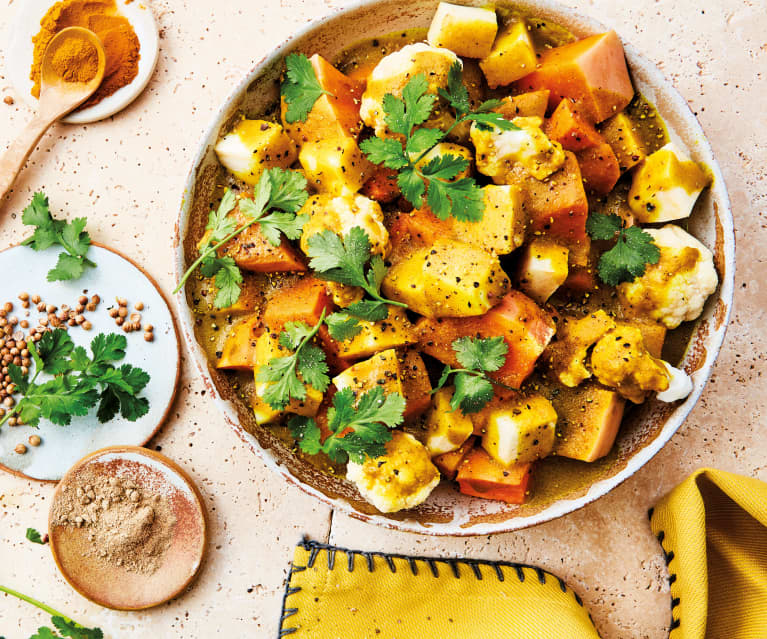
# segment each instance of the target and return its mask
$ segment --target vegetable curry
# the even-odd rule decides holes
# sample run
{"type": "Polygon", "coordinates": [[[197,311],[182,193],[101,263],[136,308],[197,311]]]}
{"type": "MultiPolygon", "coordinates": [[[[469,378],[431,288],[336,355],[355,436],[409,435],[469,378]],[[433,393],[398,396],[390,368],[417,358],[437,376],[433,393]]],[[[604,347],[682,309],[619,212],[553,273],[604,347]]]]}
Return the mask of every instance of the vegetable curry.
{"type": "Polygon", "coordinates": [[[516,12],[440,3],[430,28],[389,35],[355,45],[331,62],[310,51],[286,56],[278,112],[258,119],[234,118],[214,148],[230,177],[229,187],[211,212],[194,260],[182,281],[200,319],[200,338],[211,360],[252,407],[256,422],[274,429],[302,455],[330,473],[345,477],[380,512],[393,512],[422,504],[440,481],[451,481],[465,495],[520,504],[530,498],[543,458],[593,463],[609,455],[627,408],[653,397],[666,402],[680,401],[692,391],[691,378],[668,362],[667,334],[698,318],[718,282],[711,251],[683,229],[710,177],[669,135],[655,109],[633,89],[621,42],[613,31],[578,40],[562,27],[516,12]]]}

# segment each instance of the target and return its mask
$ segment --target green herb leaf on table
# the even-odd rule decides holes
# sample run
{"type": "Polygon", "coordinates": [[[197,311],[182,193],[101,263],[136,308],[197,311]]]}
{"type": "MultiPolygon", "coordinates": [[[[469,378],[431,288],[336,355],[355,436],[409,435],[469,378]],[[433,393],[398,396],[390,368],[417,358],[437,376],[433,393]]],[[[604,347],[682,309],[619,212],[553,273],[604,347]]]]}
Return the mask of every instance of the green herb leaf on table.
{"type": "Polygon", "coordinates": [[[56,266],[48,272],[47,281],[63,281],[77,279],[83,275],[86,267],[93,267],[97,265],[86,257],[91,241],[89,234],[85,230],[87,222],[86,218],[76,218],[69,222],[53,218],[50,210],[48,197],[41,192],[36,192],[31,201],[22,214],[22,222],[26,225],[35,227],[34,233],[21,243],[38,251],[44,250],[58,244],[67,252],[59,254],[56,266]]]}
{"type": "Polygon", "coordinates": [[[382,258],[372,254],[369,236],[361,227],[354,227],[342,238],[329,230],[325,230],[308,238],[308,249],[309,265],[320,278],[346,285],[362,288],[372,299],[354,303],[344,310],[347,315],[368,321],[381,321],[388,316],[387,305],[406,306],[402,303],[384,298],[379,291],[386,272],[386,268],[382,258]]]}
{"type": "Polygon", "coordinates": [[[30,527],[31,528],[27,528],[25,536],[27,540],[37,544],[44,545],[48,542],[46,540],[45,542],[39,532],[35,529],[30,527]]]}
{"type": "Polygon", "coordinates": [[[300,449],[309,454],[326,453],[335,463],[344,463],[350,460],[356,463],[363,463],[367,457],[376,458],[386,453],[385,444],[392,439],[391,430],[402,423],[405,406],[405,400],[399,393],[385,394],[382,388],[376,387],[360,396],[357,402],[354,392],[348,388],[339,391],[333,397],[333,405],[328,411],[328,428],[331,434],[322,442],[319,428],[314,419],[297,416],[288,421],[288,426],[300,449]]]}
{"type": "Polygon", "coordinates": [[[324,310],[318,322],[313,328],[302,322],[288,322],[279,337],[279,342],[282,347],[293,352],[288,355],[272,359],[260,368],[255,381],[269,383],[261,398],[275,410],[282,410],[287,406],[291,399],[304,400],[307,394],[305,383],[324,393],[331,381],[327,374],[329,370],[323,350],[311,343],[325,320],[324,310]]]}
{"type": "Polygon", "coordinates": [[[589,234],[593,239],[607,241],[615,239],[615,245],[601,255],[598,264],[598,272],[601,280],[610,286],[616,286],[624,282],[631,282],[645,274],[647,264],[656,264],[660,259],[660,250],[653,240],[652,236],[637,226],[625,227],[623,221],[618,215],[610,214],[591,213],[588,217],[586,227],[589,234]]]}
{"type": "Polygon", "coordinates": [[[310,61],[304,54],[292,53],[285,57],[286,70],[285,77],[279,90],[288,107],[285,114],[285,119],[288,123],[305,122],[316,101],[323,95],[332,95],[331,93],[323,89],[317,78],[315,71],[310,61]]]}
{"type": "Polygon", "coordinates": [[[303,226],[308,220],[308,215],[295,215],[308,198],[305,177],[296,171],[274,168],[265,170],[255,188],[253,198],[243,198],[237,199],[233,191],[227,189],[224,194],[217,210],[209,212],[209,220],[206,229],[209,233],[199,248],[199,256],[183,275],[174,293],[179,292],[197,266],[204,277],[213,279],[217,292],[214,303],[217,308],[225,308],[232,305],[238,300],[241,293],[242,273],[231,256],[219,256],[217,252],[219,248],[257,222],[268,242],[274,246],[280,246],[283,233],[290,241],[300,238],[303,226]],[[236,204],[247,221],[239,225],[236,216],[230,215],[236,204]]]}
{"type": "Polygon", "coordinates": [[[452,374],[455,389],[451,401],[452,410],[461,409],[464,414],[476,413],[483,409],[494,396],[494,385],[508,387],[490,378],[487,374],[498,370],[504,365],[508,351],[508,345],[502,337],[479,338],[464,337],[453,341],[452,347],[462,368],[445,367],[433,393],[445,386],[452,374]]]}
{"type": "Polygon", "coordinates": [[[415,128],[427,121],[438,97],[427,92],[429,84],[425,74],[417,74],[404,86],[401,99],[391,94],[385,94],[382,103],[386,123],[390,131],[403,137],[404,143],[399,139],[370,137],[359,145],[370,161],[398,172],[397,183],[404,197],[416,208],[422,207],[425,194],[430,208],[441,220],[452,216],[461,221],[480,221],[484,212],[484,199],[481,187],[470,177],[456,178],[470,165],[467,159],[454,154],[444,154],[433,158],[423,166],[418,166],[426,155],[456,127],[463,122],[473,121],[485,128],[497,127],[502,130],[515,130],[519,128],[498,113],[490,111],[501,102],[494,100],[483,102],[476,111],[472,111],[468,91],[463,83],[461,62],[456,62],[448,72],[448,89],[440,89],[439,93],[455,111],[455,121],[447,131],[429,127],[415,128]]]}
{"type": "Polygon", "coordinates": [[[69,425],[73,416],[84,416],[98,404],[97,416],[101,422],[109,421],[119,413],[123,418],[134,421],[148,412],[149,404],[147,398],[138,396],[150,380],[146,371],[125,363],[118,368],[112,363],[124,359],[127,342],[125,336],[116,334],[98,334],[91,342],[91,357],[83,347],[76,347],[65,330],[58,329],[44,333],[39,342],[28,342],[28,348],[35,363],[34,374],[30,380],[30,373],[24,374],[20,368],[12,363],[8,365],[9,374],[22,395],[13,408],[0,421],[0,425],[16,414],[26,425],[37,426],[42,418],[58,425],[69,425]],[[38,376],[43,373],[54,375],[51,379],[38,383],[38,376]]]}

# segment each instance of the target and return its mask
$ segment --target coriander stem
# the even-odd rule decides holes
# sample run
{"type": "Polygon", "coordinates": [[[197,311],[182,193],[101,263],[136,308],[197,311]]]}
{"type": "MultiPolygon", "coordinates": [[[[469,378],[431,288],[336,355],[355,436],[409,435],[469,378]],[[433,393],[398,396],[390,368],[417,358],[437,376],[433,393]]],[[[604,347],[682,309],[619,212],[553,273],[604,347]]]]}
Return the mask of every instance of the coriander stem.
{"type": "Polygon", "coordinates": [[[31,597],[5,586],[0,585],[0,591],[15,597],[33,605],[53,616],[64,618],[67,622],[73,622],[73,620],[55,609],[31,597]]]}
{"type": "Polygon", "coordinates": [[[177,287],[173,290],[173,294],[177,294],[183,287],[188,279],[201,262],[217,250],[218,247],[224,244],[263,218],[263,209],[260,214],[230,233],[219,242],[214,245],[210,245],[200,253],[199,257],[196,259],[183,275],[177,287]]]}

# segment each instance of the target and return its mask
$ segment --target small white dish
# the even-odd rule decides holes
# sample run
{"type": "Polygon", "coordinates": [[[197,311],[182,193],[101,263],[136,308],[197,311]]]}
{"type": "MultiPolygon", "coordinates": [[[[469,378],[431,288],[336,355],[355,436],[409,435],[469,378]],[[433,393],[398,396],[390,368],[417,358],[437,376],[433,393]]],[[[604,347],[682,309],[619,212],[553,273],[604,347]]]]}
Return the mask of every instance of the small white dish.
{"type": "MultiPolygon", "coordinates": [[[[127,106],[143,91],[152,76],[159,54],[159,38],[156,23],[151,10],[146,3],[138,0],[127,2],[123,0],[115,0],[120,13],[126,17],[131,24],[139,40],[140,46],[140,56],[137,75],[131,83],[123,87],[94,106],[77,111],[62,119],[65,123],[80,124],[94,122],[109,117],[127,106]]],[[[20,5],[16,15],[10,26],[6,39],[9,44],[6,57],[6,74],[18,95],[22,97],[30,106],[36,108],[38,100],[31,95],[33,84],[29,76],[34,50],[32,39],[40,30],[40,22],[49,8],[56,3],[51,0],[25,0],[20,5]]]]}
{"type": "Polygon", "coordinates": [[[17,296],[23,292],[40,295],[47,304],[73,306],[81,295],[99,295],[102,300],[95,311],[86,313],[86,319],[93,324],[89,332],[80,327],[69,328],[69,334],[76,345],[85,347],[90,355],[90,341],[100,333],[118,333],[127,337],[126,357],[118,365],[126,362],[144,369],[150,376],[150,382],[140,394],[149,400],[149,412],[134,423],[119,416],[104,424],[99,423],[94,408],[86,417],[75,417],[69,426],[59,426],[41,419],[39,427],[1,425],[0,430],[0,468],[35,480],[56,481],[80,458],[104,447],[119,445],[143,446],[159,429],[169,412],[176,392],[180,368],[179,340],[172,314],[163,296],[151,278],[132,262],[114,251],[101,246],[91,246],[87,257],[97,264],[97,268],[88,268],[80,280],[48,283],[46,273],[55,266],[61,248],[57,245],[39,253],[25,246],[16,246],[0,252],[0,304],[11,301],[15,307],[9,315],[28,320],[32,328],[42,314],[30,303],[28,318],[17,296]],[[154,342],[145,342],[142,331],[125,333],[108,314],[108,309],[116,304],[116,296],[127,298],[130,314],[136,302],[143,302],[141,324],[153,324],[154,342]],[[38,447],[31,446],[28,440],[31,435],[38,435],[43,441],[38,447]],[[18,443],[26,446],[26,454],[15,453],[18,443]]]}

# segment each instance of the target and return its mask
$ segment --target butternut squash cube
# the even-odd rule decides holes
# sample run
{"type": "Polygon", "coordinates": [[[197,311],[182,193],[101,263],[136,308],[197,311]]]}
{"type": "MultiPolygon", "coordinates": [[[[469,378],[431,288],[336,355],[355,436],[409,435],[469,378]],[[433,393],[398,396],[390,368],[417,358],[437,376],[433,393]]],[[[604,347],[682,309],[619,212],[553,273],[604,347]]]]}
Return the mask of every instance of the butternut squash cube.
{"type": "Polygon", "coordinates": [[[294,143],[279,124],[262,120],[243,119],[215,145],[215,151],[221,164],[236,177],[251,186],[257,184],[264,170],[277,167],[287,169],[296,161],[296,147],[294,143]]]}
{"type": "Polygon", "coordinates": [[[369,357],[378,352],[384,350],[403,347],[417,342],[417,337],[404,309],[390,304],[388,308],[388,315],[385,320],[373,322],[358,320],[358,324],[362,330],[356,335],[348,340],[342,341],[334,341],[332,346],[337,355],[345,359],[355,360],[369,357]]]}
{"type": "Polygon", "coordinates": [[[319,192],[337,195],[352,195],[360,189],[372,173],[374,167],[365,157],[354,138],[346,136],[309,142],[303,145],[299,154],[299,160],[304,170],[308,183],[319,192]]]}
{"type": "Polygon", "coordinates": [[[526,217],[523,207],[523,195],[518,187],[511,185],[490,185],[483,187],[484,201],[484,215],[479,223],[459,221],[451,217],[453,234],[460,240],[500,255],[507,255],[523,244],[525,237],[526,217]]]}
{"type": "Polygon", "coordinates": [[[524,503],[531,490],[532,472],[533,465],[529,463],[515,464],[509,466],[499,463],[494,459],[481,447],[476,447],[469,452],[459,466],[456,478],[461,493],[481,498],[503,501],[508,503],[517,504],[524,503]]]}
{"type": "Polygon", "coordinates": [[[256,378],[254,398],[252,404],[257,424],[272,423],[277,420],[285,413],[292,413],[308,417],[314,417],[318,412],[323,399],[324,393],[305,383],[306,397],[302,400],[292,398],[284,410],[275,410],[263,400],[263,395],[273,382],[266,382],[258,381],[258,374],[261,366],[268,364],[272,359],[289,355],[289,351],[280,345],[277,333],[268,332],[261,335],[256,342],[256,365],[253,370],[256,378]]]}
{"type": "Polygon", "coordinates": [[[641,223],[661,223],[689,217],[700,193],[709,184],[709,180],[698,165],[673,143],[669,143],[646,158],[642,166],[635,172],[630,190],[628,203],[637,221],[641,223]]]}
{"type": "Polygon", "coordinates": [[[489,55],[480,61],[480,66],[491,88],[507,85],[527,75],[536,69],[536,53],[524,19],[520,19],[502,32],[497,38],[489,55]]]}
{"type": "Polygon", "coordinates": [[[460,466],[474,446],[476,438],[471,436],[461,447],[456,450],[433,457],[432,461],[436,467],[440,470],[442,476],[452,480],[456,477],[457,472],[460,466]]]}
{"type": "Polygon", "coordinates": [[[517,117],[537,117],[543,120],[547,112],[550,93],[548,90],[540,90],[525,93],[513,96],[507,96],[503,98],[500,105],[493,110],[499,113],[506,119],[511,120],[517,117]]]}
{"type": "Polygon", "coordinates": [[[540,304],[544,304],[551,296],[565,281],[568,275],[568,263],[569,249],[547,239],[534,239],[524,249],[518,269],[518,280],[520,289],[540,304]]]}
{"type": "Polygon", "coordinates": [[[433,310],[431,304],[426,298],[425,289],[425,280],[423,276],[424,265],[428,257],[428,249],[421,249],[414,252],[408,257],[392,265],[382,283],[382,290],[385,296],[392,300],[404,303],[413,311],[424,316],[432,316],[433,310]]]}
{"type": "Polygon", "coordinates": [[[581,172],[584,186],[588,191],[597,195],[607,195],[614,187],[621,175],[619,163],[610,145],[605,142],[597,146],[579,151],[576,155],[581,172]]]}
{"type": "Polygon", "coordinates": [[[491,9],[469,7],[440,2],[429,29],[426,40],[433,46],[446,48],[463,57],[474,58],[483,58],[489,55],[492,49],[498,28],[495,11],[491,9]]]}
{"type": "Polygon", "coordinates": [[[386,395],[394,393],[398,393],[404,397],[401,374],[400,363],[395,349],[388,349],[352,366],[333,378],[332,383],[339,391],[350,387],[357,397],[377,387],[382,387],[386,395]]]}
{"type": "Polygon", "coordinates": [[[624,112],[620,112],[603,123],[600,130],[604,139],[611,147],[618,161],[621,173],[625,172],[643,161],[647,155],[646,146],[638,130],[636,125],[628,114],[624,112]]]}
{"type": "Polygon", "coordinates": [[[234,324],[224,343],[221,356],[215,366],[221,369],[252,370],[257,364],[256,347],[258,336],[257,332],[260,325],[260,315],[256,313],[234,324]]]}
{"type": "Polygon", "coordinates": [[[445,387],[436,392],[432,399],[432,406],[426,418],[426,435],[425,444],[432,457],[453,451],[461,447],[464,443],[473,433],[473,424],[470,418],[463,413],[460,408],[453,410],[450,403],[454,391],[453,387],[445,387]]]}

